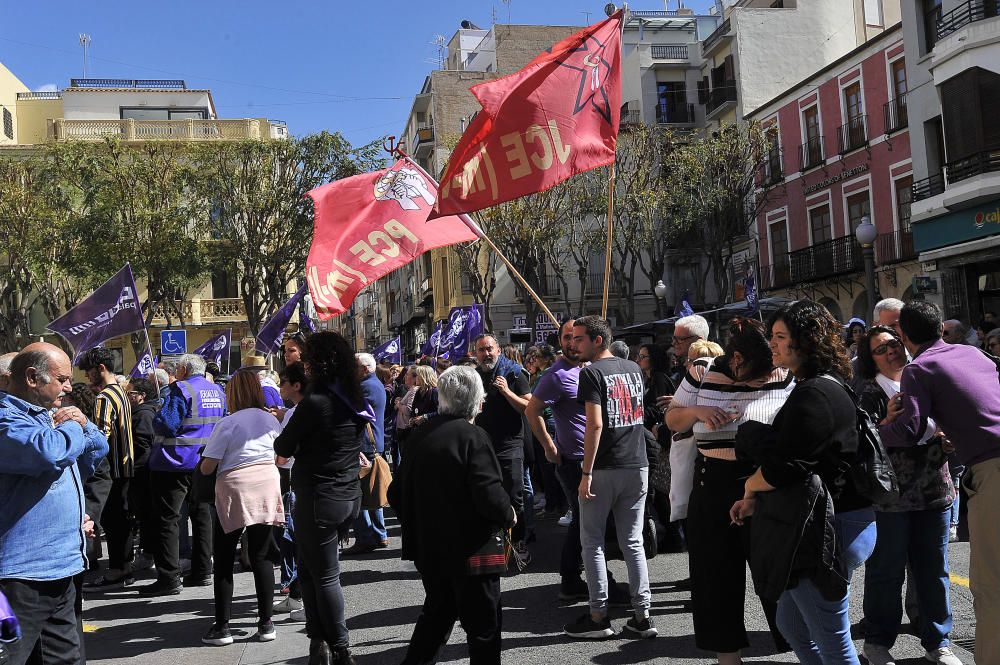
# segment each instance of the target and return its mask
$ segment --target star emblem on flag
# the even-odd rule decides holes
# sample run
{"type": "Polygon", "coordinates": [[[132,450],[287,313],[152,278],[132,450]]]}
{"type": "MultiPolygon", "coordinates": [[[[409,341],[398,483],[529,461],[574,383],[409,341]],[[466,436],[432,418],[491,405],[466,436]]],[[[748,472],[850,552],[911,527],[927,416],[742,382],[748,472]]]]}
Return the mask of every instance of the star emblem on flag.
{"type": "Polygon", "coordinates": [[[605,44],[591,34],[575,49],[571,51],[566,59],[560,62],[560,66],[578,71],[580,75],[578,91],[573,113],[575,115],[589,106],[593,107],[607,123],[611,125],[611,104],[605,86],[611,76],[612,66],[604,57],[605,44]]]}

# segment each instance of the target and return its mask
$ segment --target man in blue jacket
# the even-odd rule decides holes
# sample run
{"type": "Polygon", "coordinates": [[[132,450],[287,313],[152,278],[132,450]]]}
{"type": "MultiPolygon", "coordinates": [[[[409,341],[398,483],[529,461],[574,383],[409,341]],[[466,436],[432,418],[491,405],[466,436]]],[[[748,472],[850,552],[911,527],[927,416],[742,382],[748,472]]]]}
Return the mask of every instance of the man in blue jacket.
{"type": "Polygon", "coordinates": [[[61,397],[72,390],[72,366],[65,352],[52,344],[38,343],[27,346],[11,363],[8,392],[0,395],[0,458],[3,462],[0,481],[0,590],[8,599],[21,624],[22,640],[11,645],[12,665],[23,665],[40,641],[41,663],[78,663],[83,658],[75,608],[77,593],[73,578],[87,568],[84,523],[92,533],[93,524],[84,512],[83,482],[109,451],[107,439],[76,407],[61,408],[61,397]]]}
{"type": "MultiPolygon", "coordinates": [[[[363,396],[375,415],[375,421],[363,436],[362,451],[369,459],[384,453],[384,414],[387,396],[385,387],[378,378],[376,372],[376,362],[372,354],[360,353],[356,355],[363,396]]],[[[351,547],[343,551],[342,555],[350,555],[367,553],[377,549],[389,547],[388,534],[384,523],[383,512],[381,508],[372,510],[362,509],[353,526],[355,542],[351,547]]]]}

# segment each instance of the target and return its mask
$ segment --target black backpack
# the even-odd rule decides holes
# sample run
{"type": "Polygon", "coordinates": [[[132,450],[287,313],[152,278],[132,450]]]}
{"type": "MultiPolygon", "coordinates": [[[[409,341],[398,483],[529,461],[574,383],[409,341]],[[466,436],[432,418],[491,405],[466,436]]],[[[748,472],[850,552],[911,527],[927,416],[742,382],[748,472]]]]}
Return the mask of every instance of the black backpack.
{"type": "Polygon", "coordinates": [[[850,478],[859,494],[877,505],[890,503],[899,498],[899,483],[886,449],[882,442],[877,426],[867,412],[858,405],[857,395],[849,386],[832,376],[823,374],[823,377],[835,382],[843,387],[855,405],[857,422],[858,446],[855,458],[844,471],[850,478]]]}

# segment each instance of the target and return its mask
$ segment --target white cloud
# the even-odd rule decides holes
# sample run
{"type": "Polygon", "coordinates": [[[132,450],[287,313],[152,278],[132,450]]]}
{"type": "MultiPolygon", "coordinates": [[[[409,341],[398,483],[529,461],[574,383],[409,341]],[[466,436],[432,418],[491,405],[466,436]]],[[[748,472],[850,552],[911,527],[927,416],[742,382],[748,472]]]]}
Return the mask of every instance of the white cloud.
{"type": "Polygon", "coordinates": [[[54,92],[58,91],[58,86],[54,83],[47,83],[36,88],[33,92],[54,92]]]}

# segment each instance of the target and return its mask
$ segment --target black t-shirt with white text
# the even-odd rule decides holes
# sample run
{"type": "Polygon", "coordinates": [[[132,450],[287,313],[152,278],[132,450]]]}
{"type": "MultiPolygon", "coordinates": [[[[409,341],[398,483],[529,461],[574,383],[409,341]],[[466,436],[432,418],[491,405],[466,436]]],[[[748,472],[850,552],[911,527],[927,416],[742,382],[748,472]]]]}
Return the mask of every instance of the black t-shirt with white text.
{"type": "Polygon", "coordinates": [[[636,363],[615,357],[607,357],[595,361],[581,371],[577,398],[580,403],[600,404],[602,413],[603,427],[594,464],[594,469],[640,468],[649,466],[645,446],[643,397],[644,390],[642,371],[636,363]]]}

